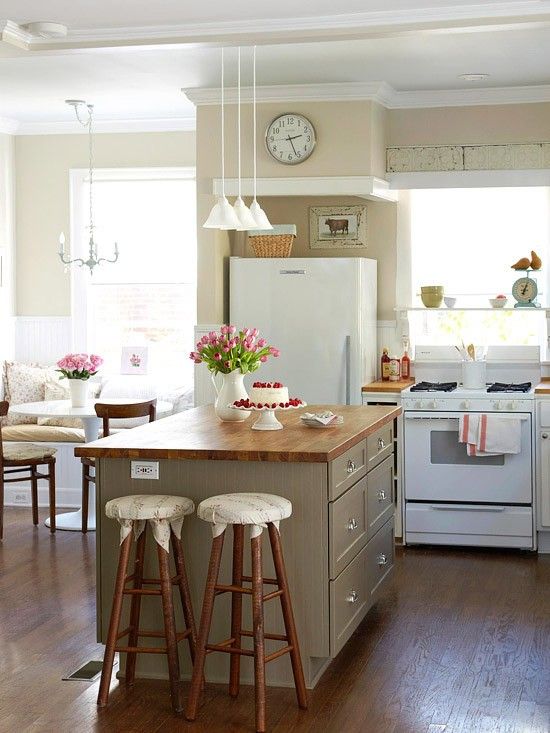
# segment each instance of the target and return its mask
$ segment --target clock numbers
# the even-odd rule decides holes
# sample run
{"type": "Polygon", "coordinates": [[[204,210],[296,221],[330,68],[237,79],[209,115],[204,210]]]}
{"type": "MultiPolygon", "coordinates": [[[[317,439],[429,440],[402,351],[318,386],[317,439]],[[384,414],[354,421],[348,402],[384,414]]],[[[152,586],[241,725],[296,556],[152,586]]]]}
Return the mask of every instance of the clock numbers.
{"type": "Polygon", "coordinates": [[[303,116],[291,113],[279,116],[272,121],[266,131],[265,141],[268,152],[279,162],[292,165],[302,162],[310,156],[316,144],[315,132],[310,122],[303,116]]]}

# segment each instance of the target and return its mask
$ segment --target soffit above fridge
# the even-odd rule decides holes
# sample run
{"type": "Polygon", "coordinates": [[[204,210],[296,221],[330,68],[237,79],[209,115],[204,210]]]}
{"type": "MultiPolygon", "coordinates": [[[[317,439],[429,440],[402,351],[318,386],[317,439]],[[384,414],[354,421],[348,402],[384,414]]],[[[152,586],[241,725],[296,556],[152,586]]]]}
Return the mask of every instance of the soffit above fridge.
{"type": "MultiPolygon", "coordinates": [[[[398,198],[398,191],[390,190],[388,181],[373,176],[325,177],[295,177],[257,178],[257,193],[258,197],[275,196],[279,197],[298,196],[353,196],[374,201],[396,202],[398,198]]],[[[239,191],[238,178],[225,179],[225,195],[230,196],[237,196],[239,191]]],[[[252,196],[254,192],[252,178],[243,178],[241,182],[242,196],[252,196]]],[[[213,182],[212,193],[217,196],[222,194],[222,180],[215,178],[213,182]]]]}

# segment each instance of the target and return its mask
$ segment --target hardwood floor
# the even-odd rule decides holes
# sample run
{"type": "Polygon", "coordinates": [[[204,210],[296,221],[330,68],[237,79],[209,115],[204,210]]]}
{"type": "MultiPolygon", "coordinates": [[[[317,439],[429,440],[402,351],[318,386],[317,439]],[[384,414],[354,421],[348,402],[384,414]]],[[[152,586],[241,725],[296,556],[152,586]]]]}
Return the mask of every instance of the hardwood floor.
{"type": "MultiPolygon", "coordinates": [[[[374,608],[310,696],[310,711],[298,710],[293,689],[269,689],[267,699],[267,728],[274,733],[548,733],[550,729],[550,557],[515,552],[420,549],[400,550],[393,590],[374,608]]],[[[90,731],[166,733],[206,733],[254,731],[254,697],[252,687],[243,687],[237,701],[228,696],[226,687],[209,685],[195,724],[172,716],[167,682],[138,681],[131,691],[114,681],[108,708],[96,710],[97,682],[61,682],[61,677],[93,658],[101,658],[103,648],[95,644],[94,575],[95,533],[60,532],[52,536],[43,525],[33,528],[30,509],[6,508],[5,540],[0,548],[0,733],[86,733],[90,731]]]]}

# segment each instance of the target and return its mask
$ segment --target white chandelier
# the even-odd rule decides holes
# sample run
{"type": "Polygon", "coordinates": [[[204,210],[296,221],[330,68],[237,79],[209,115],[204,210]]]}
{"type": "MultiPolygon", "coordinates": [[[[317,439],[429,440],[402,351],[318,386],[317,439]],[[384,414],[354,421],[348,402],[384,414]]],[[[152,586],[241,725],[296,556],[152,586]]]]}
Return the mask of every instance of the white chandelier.
{"type": "Polygon", "coordinates": [[[225,101],[224,78],[224,48],[221,49],[221,160],[222,190],[217,202],[212,209],[203,227],[225,230],[235,230],[242,231],[254,229],[269,230],[273,229],[265,213],[261,208],[256,198],[257,178],[256,110],[256,49],[254,45],[253,54],[253,163],[254,168],[253,175],[254,187],[252,204],[250,208],[246,206],[241,195],[242,180],[241,175],[241,48],[238,46],[237,85],[237,128],[238,196],[232,207],[225,196],[225,101]]]}
{"type": "Polygon", "coordinates": [[[62,231],[59,238],[59,257],[64,265],[77,264],[81,266],[87,266],[92,274],[95,267],[103,262],[114,263],[118,260],[119,252],[117,243],[114,244],[114,254],[112,259],[98,256],[98,249],[94,239],[93,202],[93,112],[94,108],[92,104],[88,104],[82,100],[66,100],[66,103],[74,108],[76,117],[79,123],[88,129],[89,153],[89,242],[88,259],[78,258],[70,259],[70,253],[65,253],[65,245],[66,241],[64,233],[62,231]],[[87,113],[86,119],[81,117],[81,111],[85,106],[87,113]]]}

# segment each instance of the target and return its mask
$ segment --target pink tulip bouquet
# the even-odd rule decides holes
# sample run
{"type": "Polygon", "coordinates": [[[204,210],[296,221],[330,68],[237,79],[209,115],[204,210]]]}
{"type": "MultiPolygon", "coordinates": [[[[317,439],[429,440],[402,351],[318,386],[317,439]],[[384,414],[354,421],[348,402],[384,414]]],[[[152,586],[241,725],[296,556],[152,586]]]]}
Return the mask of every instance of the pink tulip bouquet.
{"type": "Polygon", "coordinates": [[[99,368],[103,363],[103,359],[99,356],[94,354],[78,353],[73,354],[68,354],[57,362],[57,371],[61,373],[60,379],[65,378],[75,380],[88,380],[91,376],[95,375],[99,368]]]}
{"type": "Polygon", "coordinates": [[[234,325],[223,325],[219,334],[213,331],[202,337],[196,346],[196,351],[191,352],[190,357],[196,364],[205,363],[208,369],[214,374],[219,373],[227,374],[237,369],[243,374],[256,371],[270,356],[279,357],[280,351],[276,348],[268,345],[264,338],[258,338],[259,334],[258,329],[245,328],[239,331],[234,325]]]}

